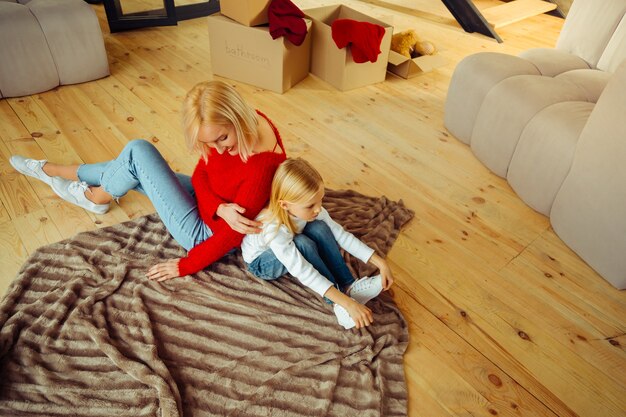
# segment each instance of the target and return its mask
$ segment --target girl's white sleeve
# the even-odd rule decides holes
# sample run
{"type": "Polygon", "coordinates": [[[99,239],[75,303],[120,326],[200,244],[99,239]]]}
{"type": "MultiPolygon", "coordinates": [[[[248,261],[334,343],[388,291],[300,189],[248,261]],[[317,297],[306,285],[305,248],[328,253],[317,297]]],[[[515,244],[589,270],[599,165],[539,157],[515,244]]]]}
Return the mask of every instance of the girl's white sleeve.
{"type": "Polygon", "coordinates": [[[317,219],[325,222],[329,227],[339,246],[358,259],[366,263],[367,263],[375,251],[352,234],[348,232],[339,224],[332,219],[326,209],[322,207],[322,209],[317,219]]]}
{"type": "Polygon", "coordinates": [[[293,235],[282,225],[269,243],[270,248],[278,260],[286,267],[287,271],[301,282],[306,287],[310,288],[321,296],[323,296],[329,288],[333,286],[331,282],[314,268],[312,264],[307,261],[297,248],[293,239],[293,235]]]}

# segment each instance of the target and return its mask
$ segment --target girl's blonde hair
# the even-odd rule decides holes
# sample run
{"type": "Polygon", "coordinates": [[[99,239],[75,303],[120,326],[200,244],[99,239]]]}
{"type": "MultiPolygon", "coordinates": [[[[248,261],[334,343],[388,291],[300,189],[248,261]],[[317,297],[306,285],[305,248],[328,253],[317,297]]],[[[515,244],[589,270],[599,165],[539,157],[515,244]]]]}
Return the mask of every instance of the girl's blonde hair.
{"type": "Polygon", "coordinates": [[[308,162],[300,158],[289,158],[280,164],[276,171],[272,182],[270,200],[268,208],[262,219],[263,222],[276,222],[279,226],[284,225],[293,233],[295,233],[295,226],[286,209],[282,208],[280,204],[282,201],[293,204],[303,203],[311,200],[323,185],[323,179],[317,170],[308,162]]]}
{"type": "Polygon", "coordinates": [[[244,162],[248,159],[252,152],[252,147],[258,135],[258,121],[256,111],[246,103],[234,87],[221,81],[207,81],[198,83],[187,93],[182,105],[182,120],[186,144],[190,150],[199,152],[206,162],[208,155],[207,146],[198,140],[198,134],[202,125],[212,125],[233,126],[237,134],[239,155],[244,162]]]}

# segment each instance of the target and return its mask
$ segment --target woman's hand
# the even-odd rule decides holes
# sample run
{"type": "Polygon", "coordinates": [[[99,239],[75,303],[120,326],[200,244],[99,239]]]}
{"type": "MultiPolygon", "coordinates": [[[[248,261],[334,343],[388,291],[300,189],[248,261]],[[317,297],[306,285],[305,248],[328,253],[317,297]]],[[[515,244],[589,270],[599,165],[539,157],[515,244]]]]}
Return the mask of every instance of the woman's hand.
{"type": "Polygon", "coordinates": [[[370,262],[376,266],[379,269],[382,281],[383,290],[388,290],[392,285],[394,281],[393,273],[392,273],[391,269],[385,259],[374,253],[370,259],[370,262]]]}
{"type": "Polygon", "coordinates": [[[171,259],[153,266],[147,271],[146,277],[151,280],[159,281],[163,281],[178,277],[179,277],[179,264],[180,258],[175,259],[171,259]]]}
{"type": "Polygon", "coordinates": [[[221,203],[218,207],[216,214],[223,219],[224,219],[231,229],[239,233],[246,234],[255,234],[261,232],[262,223],[254,220],[249,219],[242,214],[247,210],[235,203],[221,203]]]}
{"type": "Polygon", "coordinates": [[[373,313],[369,308],[362,304],[354,300],[350,302],[343,306],[348,312],[353,320],[356,324],[357,329],[368,326],[373,323],[373,313]]]}

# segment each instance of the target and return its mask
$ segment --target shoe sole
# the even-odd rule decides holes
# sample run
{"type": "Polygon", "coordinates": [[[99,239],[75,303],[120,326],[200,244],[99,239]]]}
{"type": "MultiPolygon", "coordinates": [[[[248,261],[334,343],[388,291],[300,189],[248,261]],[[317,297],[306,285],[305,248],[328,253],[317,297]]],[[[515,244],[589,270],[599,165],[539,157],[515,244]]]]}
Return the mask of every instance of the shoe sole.
{"type": "Polygon", "coordinates": [[[356,323],[354,321],[349,315],[349,314],[346,309],[336,304],[333,309],[334,313],[338,320],[338,324],[344,328],[344,329],[348,330],[353,328],[356,327],[356,323]],[[342,314],[343,312],[348,320],[349,318],[350,322],[347,325],[341,322],[341,320],[337,312],[339,306],[342,310],[342,314]]]}

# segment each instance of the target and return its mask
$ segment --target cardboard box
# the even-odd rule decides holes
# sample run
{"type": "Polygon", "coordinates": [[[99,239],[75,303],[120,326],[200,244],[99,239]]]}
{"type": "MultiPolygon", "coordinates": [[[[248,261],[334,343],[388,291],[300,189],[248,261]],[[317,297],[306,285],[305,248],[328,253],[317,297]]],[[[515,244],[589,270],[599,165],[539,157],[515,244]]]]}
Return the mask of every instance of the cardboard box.
{"type": "Polygon", "coordinates": [[[284,37],[272,39],[267,26],[253,27],[244,26],[224,16],[217,14],[208,17],[210,50],[212,69],[214,74],[263,88],[280,93],[284,92],[309,75],[311,36],[311,21],[306,18],[308,33],[303,43],[299,46],[294,45],[284,37]]]}
{"type": "Polygon", "coordinates": [[[389,56],[387,70],[392,73],[406,79],[411,78],[421,73],[431,71],[442,66],[446,65],[447,61],[441,54],[430,55],[426,55],[411,59],[394,51],[390,51],[389,56]]]}
{"type": "Polygon", "coordinates": [[[386,73],[389,52],[393,28],[388,24],[343,5],[333,5],[304,10],[305,15],[313,20],[313,35],[311,59],[311,73],[324,80],[338,89],[344,91],[384,81],[386,73]],[[376,62],[356,63],[354,62],[349,48],[338,48],[332,38],[331,23],[337,19],[349,19],[377,24],[385,28],[385,33],[380,46],[381,51],[376,62]]]}
{"type": "Polygon", "coordinates": [[[271,0],[220,0],[220,13],[246,26],[256,26],[268,23],[268,10],[271,0]]]}

